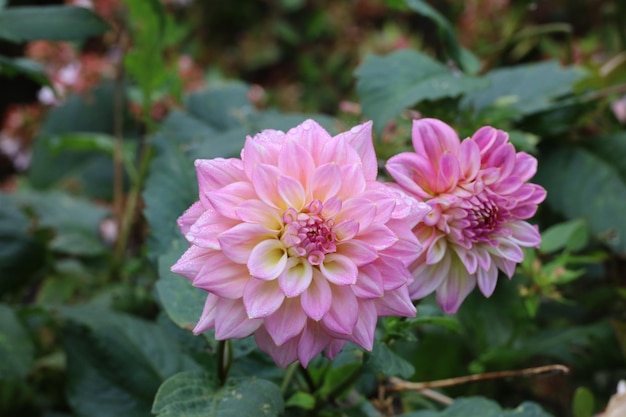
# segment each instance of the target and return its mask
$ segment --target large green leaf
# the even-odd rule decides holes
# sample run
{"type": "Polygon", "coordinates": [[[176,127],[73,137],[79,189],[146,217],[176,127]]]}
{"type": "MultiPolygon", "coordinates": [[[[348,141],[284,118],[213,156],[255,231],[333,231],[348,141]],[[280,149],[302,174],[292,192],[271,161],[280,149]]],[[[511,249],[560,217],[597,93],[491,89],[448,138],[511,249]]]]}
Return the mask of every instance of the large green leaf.
{"type": "Polygon", "coordinates": [[[123,415],[129,417],[148,417],[153,399],[161,382],[180,371],[198,369],[197,365],[182,353],[181,349],[162,328],[152,323],[126,315],[88,306],[61,309],[61,314],[72,321],[66,327],[63,340],[68,362],[68,379],[66,389],[68,401],[76,415],[82,417],[115,417],[123,415]]]}
{"type": "Polygon", "coordinates": [[[93,202],[58,191],[52,192],[22,192],[15,195],[16,202],[32,210],[38,218],[38,223],[41,227],[50,228],[55,234],[49,246],[55,251],[75,255],[97,255],[105,252],[106,248],[100,238],[99,231],[99,223],[109,214],[109,210],[101,206],[97,206],[93,202]]]}
{"type": "Polygon", "coordinates": [[[496,403],[488,399],[481,397],[469,397],[467,398],[458,398],[449,406],[441,412],[437,412],[430,410],[403,414],[398,417],[551,417],[551,415],[542,410],[537,404],[530,402],[525,402],[521,404],[516,408],[511,410],[504,410],[496,403]]]}
{"type": "Polygon", "coordinates": [[[13,76],[21,74],[28,77],[39,84],[47,86],[51,86],[50,82],[43,66],[39,62],[26,58],[11,58],[0,55],[0,73],[5,74],[9,76],[13,76]]]}
{"type": "Polygon", "coordinates": [[[361,101],[364,115],[374,121],[375,128],[378,132],[382,131],[386,124],[405,109],[425,100],[433,100],[461,95],[473,90],[486,87],[486,82],[480,79],[468,77],[460,74],[454,74],[444,65],[419,52],[410,50],[401,50],[385,56],[369,55],[356,71],[357,83],[357,93],[361,101]]]}
{"type": "Polygon", "coordinates": [[[29,7],[13,7],[0,10],[0,38],[16,42],[20,42],[44,39],[56,41],[80,41],[92,36],[100,35],[108,30],[108,24],[96,14],[89,10],[81,7],[63,6],[31,6],[29,7]]]}
{"type": "Polygon", "coordinates": [[[248,97],[248,86],[239,82],[234,82],[220,85],[196,93],[190,94],[186,99],[186,106],[190,114],[212,127],[218,130],[226,130],[242,126],[245,122],[255,111],[248,97]]]}
{"type": "Polygon", "coordinates": [[[490,83],[488,88],[474,91],[466,95],[463,104],[472,107],[477,111],[495,105],[508,107],[520,115],[527,115],[556,107],[556,99],[572,93],[574,84],[586,76],[585,71],[579,67],[562,67],[559,63],[552,61],[538,63],[526,64],[508,68],[500,68],[489,72],[483,77],[490,83]]]}
{"type": "Polygon", "coordinates": [[[548,193],[546,203],[569,219],[581,218],[586,221],[593,235],[617,252],[626,254],[626,218],[623,211],[626,206],[626,183],[623,172],[624,168],[623,158],[619,161],[611,161],[620,157],[619,148],[610,156],[602,152],[597,153],[581,147],[558,147],[543,155],[540,161],[536,181],[543,185],[548,193]]]}
{"type": "Polygon", "coordinates": [[[13,309],[6,305],[0,303],[0,357],[3,358],[0,362],[0,381],[15,378],[23,379],[27,376],[34,358],[34,345],[30,337],[17,317],[13,309]]]}
{"type": "Polygon", "coordinates": [[[167,253],[159,258],[159,279],[156,285],[160,300],[165,310],[173,322],[181,327],[192,330],[200,317],[207,294],[203,291],[192,286],[191,282],[184,278],[171,272],[170,268],[178,259],[187,248],[187,244],[181,239],[175,241],[173,246],[167,253]]]}
{"type": "Polygon", "coordinates": [[[407,361],[392,350],[385,344],[378,341],[375,341],[373,349],[365,365],[370,370],[376,372],[381,372],[388,376],[399,376],[403,378],[410,378],[415,372],[415,368],[407,361]]]}
{"type": "Polygon", "coordinates": [[[196,371],[180,373],[166,380],[159,389],[151,411],[159,417],[256,417],[260,416],[269,417],[281,415],[284,408],[282,395],[279,388],[274,384],[266,380],[254,378],[231,379],[221,388],[214,375],[204,372],[196,371]]]}

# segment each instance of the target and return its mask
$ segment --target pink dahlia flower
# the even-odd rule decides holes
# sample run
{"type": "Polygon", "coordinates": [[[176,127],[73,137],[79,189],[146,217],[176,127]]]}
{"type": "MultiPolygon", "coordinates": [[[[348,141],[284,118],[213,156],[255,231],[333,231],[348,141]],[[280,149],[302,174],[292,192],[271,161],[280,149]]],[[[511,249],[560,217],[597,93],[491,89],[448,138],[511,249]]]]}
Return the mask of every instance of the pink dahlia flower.
{"type": "Polygon", "coordinates": [[[241,338],[253,334],[260,348],[271,355],[277,364],[284,366],[298,359],[304,366],[323,349],[332,358],[348,340],[371,350],[377,318],[386,315],[414,316],[415,309],[410,299],[407,284],[412,277],[407,267],[417,256],[421,248],[417,238],[410,231],[429,210],[428,206],[410,197],[397,188],[377,182],[377,163],[371,138],[371,123],[363,124],[332,138],[318,123],[308,120],[287,132],[268,130],[247,139],[240,159],[196,160],[200,199],[180,217],[177,223],[191,246],[171,269],[209,293],[202,315],[193,332],[198,333],[214,328],[216,339],[241,338]]]}
{"type": "Polygon", "coordinates": [[[525,221],[534,215],[538,204],[545,199],[546,193],[542,187],[527,182],[536,172],[537,160],[525,152],[516,152],[506,133],[488,126],[480,128],[472,137],[461,142],[453,129],[443,122],[433,119],[414,120],[413,129],[414,153],[402,153],[389,159],[386,168],[402,189],[428,204],[432,208],[423,221],[412,229],[425,250],[410,267],[415,279],[410,287],[411,299],[419,299],[436,290],[438,301],[444,311],[454,313],[476,284],[485,296],[490,296],[495,289],[499,269],[511,278],[517,265],[523,258],[522,247],[538,246],[541,238],[537,228],[525,221]]]}

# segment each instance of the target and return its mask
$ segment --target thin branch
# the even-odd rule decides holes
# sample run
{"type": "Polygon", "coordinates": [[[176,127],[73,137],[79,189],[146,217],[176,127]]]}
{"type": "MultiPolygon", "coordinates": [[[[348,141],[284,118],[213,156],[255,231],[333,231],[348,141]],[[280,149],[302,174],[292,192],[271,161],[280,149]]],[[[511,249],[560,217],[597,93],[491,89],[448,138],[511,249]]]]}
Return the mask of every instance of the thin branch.
{"type": "Polygon", "coordinates": [[[557,364],[555,365],[549,365],[518,370],[492,372],[458,377],[425,382],[414,382],[406,381],[396,377],[391,377],[389,380],[390,385],[387,389],[391,391],[401,391],[405,390],[420,391],[428,389],[447,387],[464,384],[471,382],[521,376],[534,376],[548,374],[568,374],[570,369],[563,365],[557,364]]]}

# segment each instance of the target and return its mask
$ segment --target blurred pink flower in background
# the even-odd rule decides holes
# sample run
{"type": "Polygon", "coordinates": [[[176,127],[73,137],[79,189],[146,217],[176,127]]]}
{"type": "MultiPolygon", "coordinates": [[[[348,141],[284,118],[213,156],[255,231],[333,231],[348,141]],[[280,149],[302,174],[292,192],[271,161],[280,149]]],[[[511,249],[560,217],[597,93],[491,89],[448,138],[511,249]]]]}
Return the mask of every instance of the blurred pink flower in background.
{"type": "Polygon", "coordinates": [[[412,278],[407,268],[417,257],[421,248],[417,238],[411,231],[429,210],[428,206],[410,197],[396,187],[377,182],[377,164],[372,142],[370,121],[333,138],[314,121],[308,120],[287,132],[267,130],[247,140],[240,159],[196,160],[200,199],[179,218],[179,226],[191,246],[171,269],[191,280],[195,286],[209,292],[203,313],[194,330],[197,334],[214,328],[216,339],[241,338],[253,334],[259,346],[282,367],[298,359],[305,367],[312,358],[324,350],[329,357],[334,357],[348,340],[368,350],[372,348],[377,317],[389,315],[414,316],[415,309],[410,299],[407,284],[412,278]]]}
{"type": "Polygon", "coordinates": [[[537,162],[535,158],[523,152],[516,153],[505,132],[487,126],[480,129],[471,137],[461,142],[457,134],[450,126],[436,119],[423,119],[413,121],[413,144],[415,152],[399,154],[389,159],[386,168],[403,190],[428,204],[432,211],[412,230],[425,249],[410,268],[415,279],[410,287],[412,299],[420,299],[434,291],[443,310],[449,313],[456,312],[465,298],[477,284],[484,296],[490,296],[495,289],[499,269],[510,278],[514,273],[517,264],[523,260],[522,247],[538,247],[541,238],[537,228],[525,221],[534,215],[538,204],[545,199],[546,193],[542,187],[527,182],[536,172],[537,162]]]}

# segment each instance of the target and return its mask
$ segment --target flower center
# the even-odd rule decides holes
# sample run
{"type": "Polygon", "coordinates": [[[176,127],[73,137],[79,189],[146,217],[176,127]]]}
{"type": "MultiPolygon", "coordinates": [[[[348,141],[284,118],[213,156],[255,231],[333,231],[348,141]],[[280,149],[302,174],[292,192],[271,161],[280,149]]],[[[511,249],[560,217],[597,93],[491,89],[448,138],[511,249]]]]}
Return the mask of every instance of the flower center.
{"type": "Polygon", "coordinates": [[[320,265],[324,260],[325,254],[335,252],[336,248],[335,242],[336,238],[335,234],[332,230],[334,223],[332,219],[326,220],[321,214],[323,206],[320,200],[314,200],[305,207],[302,211],[298,212],[294,209],[290,208],[283,213],[283,219],[285,226],[281,239],[287,248],[289,256],[298,257],[306,257],[309,263],[313,265],[320,265]]]}
{"type": "Polygon", "coordinates": [[[467,227],[463,228],[463,235],[473,243],[480,242],[496,245],[497,243],[493,238],[493,234],[501,234],[502,230],[501,225],[508,218],[508,211],[497,196],[490,196],[483,193],[472,197],[471,199],[465,201],[462,205],[468,215],[464,220],[469,223],[467,227]]]}

